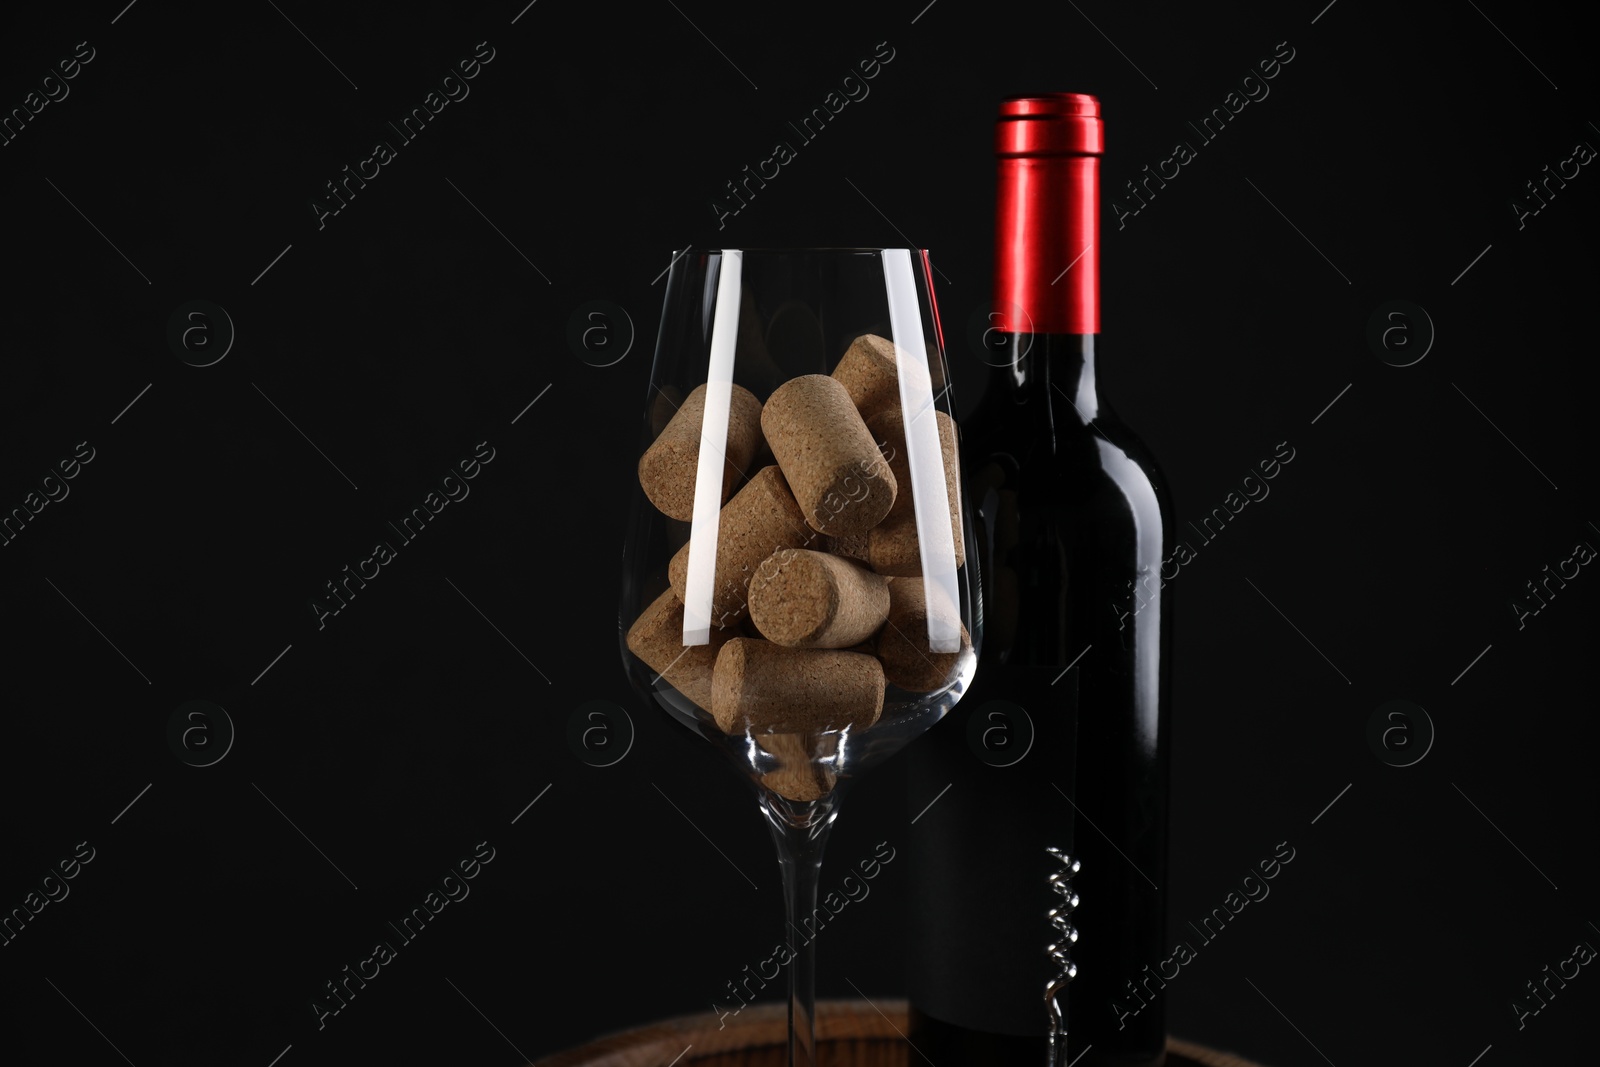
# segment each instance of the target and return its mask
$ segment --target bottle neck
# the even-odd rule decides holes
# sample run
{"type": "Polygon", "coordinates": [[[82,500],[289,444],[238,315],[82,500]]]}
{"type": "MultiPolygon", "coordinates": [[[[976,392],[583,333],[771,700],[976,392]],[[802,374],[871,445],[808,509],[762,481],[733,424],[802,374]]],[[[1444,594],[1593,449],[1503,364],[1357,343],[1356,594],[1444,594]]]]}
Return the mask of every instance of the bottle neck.
{"type": "Polygon", "coordinates": [[[1011,404],[1032,406],[1040,410],[1063,409],[1066,417],[1087,424],[1102,414],[1102,403],[1097,393],[1096,372],[1097,334],[1031,334],[1012,333],[1004,335],[1005,347],[997,356],[1010,361],[996,364],[991,373],[990,392],[1006,397],[1011,404]]]}
{"type": "Polygon", "coordinates": [[[1036,334],[1085,335],[1100,332],[1099,239],[1099,158],[1096,154],[1036,157],[1002,157],[998,159],[994,307],[1008,331],[1036,334]]]}
{"type": "Polygon", "coordinates": [[[997,179],[994,305],[990,318],[1006,342],[995,371],[997,394],[1045,413],[1052,423],[1091,423],[1102,411],[1096,388],[1095,351],[1099,331],[1099,170],[1104,144],[1098,99],[1088,94],[1056,93],[1003,100],[995,132],[997,179]]]}

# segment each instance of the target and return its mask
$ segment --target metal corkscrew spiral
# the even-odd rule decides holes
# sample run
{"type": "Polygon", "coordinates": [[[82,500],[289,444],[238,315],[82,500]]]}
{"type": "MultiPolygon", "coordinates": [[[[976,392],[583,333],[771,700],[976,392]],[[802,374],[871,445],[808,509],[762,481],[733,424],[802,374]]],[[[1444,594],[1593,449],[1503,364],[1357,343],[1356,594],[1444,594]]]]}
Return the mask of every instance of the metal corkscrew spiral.
{"type": "Polygon", "coordinates": [[[1045,999],[1050,1018],[1048,1067],[1061,1067],[1066,1051],[1065,1009],[1059,997],[1077,974],[1077,967],[1070,957],[1071,946],[1078,940],[1078,931],[1070,918],[1079,904],[1079,897],[1071,882],[1080,870],[1081,862],[1059,849],[1051,847],[1046,851],[1061,863],[1061,868],[1052,872],[1049,878],[1050,889],[1059,897],[1057,905],[1048,911],[1047,918],[1056,933],[1056,940],[1045,950],[1058,971],[1045,987],[1045,999]]]}

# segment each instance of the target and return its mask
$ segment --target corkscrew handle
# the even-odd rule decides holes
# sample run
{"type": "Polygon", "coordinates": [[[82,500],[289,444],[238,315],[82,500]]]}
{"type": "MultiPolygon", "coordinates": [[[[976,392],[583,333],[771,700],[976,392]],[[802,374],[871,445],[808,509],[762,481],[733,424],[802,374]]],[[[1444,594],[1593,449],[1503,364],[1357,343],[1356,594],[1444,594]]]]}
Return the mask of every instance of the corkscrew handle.
{"type": "Polygon", "coordinates": [[[1070,957],[1071,947],[1078,939],[1078,931],[1072,921],[1072,915],[1079,905],[1079,897],[1071,882],[1082,866],[1079,861],[1060,849],[1052,847],[1046,851],[1062,865],[1049,875],[1049,886],[1058,899],[1046,916],[1055,933],[1055,940],[1045,949],[1058,973],[1045,986],[1045,1000],[1049,1015],[1049,1048],[1048,1067],[1061,1067],[1065,1055],[1067,1033],[1065,1008],[1062,997],[1068,984],[1076,977],[1077,967],[1070,957]]]}

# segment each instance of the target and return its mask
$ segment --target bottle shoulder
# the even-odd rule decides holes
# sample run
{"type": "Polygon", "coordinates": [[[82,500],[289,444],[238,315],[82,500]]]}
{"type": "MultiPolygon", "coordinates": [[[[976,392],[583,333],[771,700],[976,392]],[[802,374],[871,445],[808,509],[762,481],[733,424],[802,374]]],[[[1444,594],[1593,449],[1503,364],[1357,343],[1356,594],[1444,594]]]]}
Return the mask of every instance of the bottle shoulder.
{"type": "Polygon", "coordinates": [[[1086,422],[1071,403],[1064,401],[1048,413],[1012,403],[984,403],[960,426],[961,451],[969,469],[975,471],[993,463],[1012,476],[1024,477],[1028,481],[1053,480],[1079,492],[1116,492],[1153,497],[1165,509],[1170,506],[1170,491],[1162,468],[1144,441],[1105,404],[1086,422]]]}
{"type": "Polygon", "coordinates": [[[1107,451],[1120,454],[1122,462],[1102,464],[1115,468],[1113,477],[1120,485],[1144,485],[1166,506],[1170,506],[1170,490],[1161,466],[1150,449],[1136,433],[1107,409],[1103,408],[1100,414],[1086,426],[1087,431],[1098,437],[1107,448],[1101,448],[1102,460],[1110,460],[1107,451]]]}

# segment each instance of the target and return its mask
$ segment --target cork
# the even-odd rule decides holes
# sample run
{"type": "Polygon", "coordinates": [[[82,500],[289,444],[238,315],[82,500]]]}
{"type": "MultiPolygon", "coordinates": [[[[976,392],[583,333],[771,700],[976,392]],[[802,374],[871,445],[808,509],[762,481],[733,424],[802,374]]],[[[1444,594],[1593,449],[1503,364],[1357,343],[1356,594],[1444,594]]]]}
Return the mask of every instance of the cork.
{"type": "MultiPolygon", "coordinates": [[[[929,649],[927,621],[929,611],[922,579],[900,577],[889,581],[891,603],[888,619],[877,639],[877,652],[888,681],[903,689],[914,692],[927,692],[942,687],[950,681],[960,660],[971,653],[970,637],[964,625],[960,626],[960,651],[952,653],[934,653],[929,649]]],[[[953,618],[957,614],[953,606],[946,604],[939,608],[953,618]]],[[[716,684],[714,679],[712,696],[715,702],[716,684]]]]}
{"type": "Polygon", "coordinates": [[[721,647],[714,666],[711,713],[725,733],[794,733],[817,734],[844,729],[865,730],[876,722],[883,708],[885,674],[877,658],[843,650],[790,648],[764,641],[735,637],[721,647]]]}
{"type": "Polygon", "coordinates": [[[629,628],[626,639],[628,649],[658,675],[699,707],[709,712],[711,708],[712,679],[715,659],[723,644],[733,636],[733,631],[712,629],[709,645],[683,646],[682,641],[684,606],[669,588],[649,606],[629,628]]]}
{"type": "Polygon", "coordinates": [[[757,451],[751,463],[746,469],[756,470],[768,466],[776,466],[776,460],[771,451],[770,447],[765,440],[764,435],[760,435],[757,451]]]}
{"type": "Polygon", "coordinates": [[[863,418],[867,419],[891,406],[898,407],[900,400],[899,395],[895,347],[892,341],[877,335],[867,334],[856,338],[835,367],[832,376],[842,384],[863,418]]]}
{"type": "Polygon", "coordinates": [[[896,500],[896,481],[844,386],[829,376],[813,374],[795,377],[772,393],[761,413],[761,427],[784,476],[809,525],[818,532],[836,537],[864,533],[883,519],[896,500]]]}
{"type": "Polygon", "coordinates": [[[866,563],[870,562],[870,532],[845,537],[824,538],[823,547],[829,552],[866,563]]]}
{"type": "MultiPolygon", "coordinates": [[[[919,541],[917,535],[903,412],[898,406],[883,410],[868,421],[868,430],[880,446],[899,485],[906,488],[899,494],[884,521],[869,532],[866,559],[876,572],[892,576],[917,576],[922,573],[919,541]]],[[[958,568],[965,564],[959,501],[959,463],[954,419],[942,410],[931,409],[931,414],[937,421],[956,564],[958,568]]],[[[926,411],[918,418],[928,418],[926,411]]]]}
{"type": "MultiPolygon", "coordinates": [[[[816,536],[808,527],[777,466],[763,467],[725,504],[720,512],[711,624],[718,629],[735,626],[747,611],[747,585],[762,561],[780,548],[801,548],[816,536]]],[[[685,598],[690,545],[686,542],[671,559],[668,570],[671,587],[681,601],[685,598]]]]}
{"type": "MultiPolygon", "coordinates": [[[[703,384],[690,392],[666,426],[640,458],[638,468],[640,480],[646,495],[657,508],[675,520],[688,521],[692,520],[707,385],[703,384]]],[[[735,483],[754,457],[760,442],[760,403],[751,391],[732,383],[722,483],[719,489],[718,506],[726,501],[735,483]]]]}
{"type": "Polygon", "coordinates": [[[759,734],[759,747],[775,759],[779,765],[761,775],[760,782],[767,789],[792,801],[816,801],[832,791],[838,778],[830,764],[816,760],[804,735],[792,733],[759,734]]]}
{"type": "Polygon", "coordinates": [[[752,619],[764,638],[787,647],[841,649],[863,642],[881,627],[889,611],[889,592],[885,579],[853,561],[821,551],[782,549],[764,561],[749,586],[749,610],[752,619]]]}

